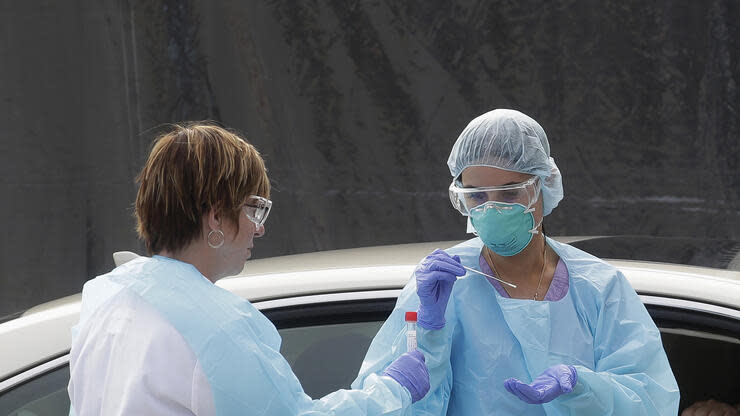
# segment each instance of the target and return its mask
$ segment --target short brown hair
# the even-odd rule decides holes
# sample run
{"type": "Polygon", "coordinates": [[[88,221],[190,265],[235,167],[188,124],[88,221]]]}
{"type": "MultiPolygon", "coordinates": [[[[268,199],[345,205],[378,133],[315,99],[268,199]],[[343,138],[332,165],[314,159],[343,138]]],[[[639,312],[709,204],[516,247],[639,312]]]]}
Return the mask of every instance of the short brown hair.
{"type": "Polygon", "coordinates": [[[156,139],[148,159],[136,180],[140,184],[135,203],[135,213],[138,235],[145,242],[149,254],[155,254],[163,250],[177,252],[202,235],[202,216],[214,207],[228,220],[236,224],[238,231],[240,208],[251,194],[269,198],[270,186],[263,160],[256,148],[233,132],[218,126],[202,122],[180,125],[174,125],[172,130],[163,134],[156,139]]]}

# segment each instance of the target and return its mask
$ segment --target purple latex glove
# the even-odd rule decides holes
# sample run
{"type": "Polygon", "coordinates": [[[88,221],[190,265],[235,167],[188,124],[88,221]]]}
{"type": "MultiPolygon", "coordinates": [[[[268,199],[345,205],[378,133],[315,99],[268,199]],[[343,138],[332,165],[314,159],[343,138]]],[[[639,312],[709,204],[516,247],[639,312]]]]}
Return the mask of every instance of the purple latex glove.
{"type": "Polygon", "coordinates": [[[510,378],[505,381],[505,388],[511,393],[515,395],[521,400],[530,404],[540,404],[549,402],[563,394],[570,393],[576,385],[578,377],[576,369],[571,365],[565,365],[561,364],[550,367],[546,370],[530,384],[525,384],[514,378],[510,378]]]}
{"type": "Polygon", "coordinates": [[[430,388],[430,382],[428,370],[425,363],[425,356],[418,350],[414,350],[403,354],[394,361],[384,370],[383,375],[391,377],[409,391],[414,403],[424,397],[430,388]]]}
{"type": "Polygon", "coordinates": [[[422,327],[428,329],[442,329],[446,322],[444,315],[453,286],[458,276],[463,276],[466,272],[460,262],[459,256],[451,256],[442,250],[438,249],[423,260],[415,270],[415,275],[417,287],[417,294],[420,300],[420,306],[418,312],[418,324],[422,327]]]}

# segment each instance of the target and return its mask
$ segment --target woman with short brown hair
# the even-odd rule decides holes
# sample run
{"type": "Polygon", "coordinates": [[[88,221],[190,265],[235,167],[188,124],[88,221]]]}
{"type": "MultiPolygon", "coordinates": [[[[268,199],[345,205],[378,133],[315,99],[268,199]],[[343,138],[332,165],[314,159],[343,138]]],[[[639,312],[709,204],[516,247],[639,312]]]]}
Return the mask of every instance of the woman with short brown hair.
{"type": "Polygon", "coordinates": [[[200,270],[213,282],[225,276],[236,274],[241,271],[252,247],[252,237],[259,237],[265,232],[263,224],[270,209],[270,186],[263,160],[256,149],[235,134],[215,125],[194,124],[183,126],[176,126],[174,130],[161,136],[156,142],[146,163],[138,177],[140,185],[135,204],[138,236],[145,242],[149,254],[159,254],[170,258],[180,256],[200,270]],[[265,216],[258,219],[250,218],[257,214],[265,216]],[[219,249],[209,251],[206,246],[219,249]]]}
{"type": "Polygon", "coordinates": [[[202,123],[177,126],[158,138],[138,179],[140,186],[135,205],[138,232],[152,257],[135,259],[84,284],[80,323],[73,329],[69,391],[73,413],[84,415],[154,414],[159,415],[261,415],[334,414],[339,415],[400,414],[427,392],[429,379],[423,356],[418,350],[405,354],[389,366],[383,374],[368,380],[359,390],[341,390],[316,401],[307,396],[279,351],[281,339],[273,324],[247,301],[213,284],[220,278],[239,273],[250,256],[254,238],[265,234],[264,224],[271,207],[269,182],[263,160],[255,148],[234,133],[217,126],[202,123]]]}

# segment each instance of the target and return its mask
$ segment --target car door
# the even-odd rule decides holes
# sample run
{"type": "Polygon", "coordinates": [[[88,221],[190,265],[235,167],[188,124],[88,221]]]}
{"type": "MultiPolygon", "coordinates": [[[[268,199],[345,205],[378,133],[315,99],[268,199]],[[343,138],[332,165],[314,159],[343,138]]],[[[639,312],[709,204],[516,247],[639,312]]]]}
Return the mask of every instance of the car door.
{"type": "MultiPolygon", "coordinates": [[[[301,382],[307,394],[315,398],[349,386],[356,376],[365,353],[372,339],[393,308],[399,290],[372,290],[292,297],[255,303],[275,324],[283,339],[281,350],[301,382]]],[[[661,330],[664,345],[682,393],[681,410],[695,401],[711,398],[732,403],[740,403],[740,311],[708,303],[657,296],[643,295],[642,299],[651,315],[661,330]]],[[[21,416],[41,416],[66,415],[69,404],[66,387],[69,378],[68,355],[64,354],[20,372],[16,375],[0,382],[0,415],[21,416]]]]}

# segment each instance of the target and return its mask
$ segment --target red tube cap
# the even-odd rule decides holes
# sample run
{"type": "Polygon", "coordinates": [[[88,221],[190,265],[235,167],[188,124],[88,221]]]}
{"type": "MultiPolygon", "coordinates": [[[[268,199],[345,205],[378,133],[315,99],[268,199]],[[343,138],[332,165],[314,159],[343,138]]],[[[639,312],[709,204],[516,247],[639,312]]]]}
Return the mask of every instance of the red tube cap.
{"type": "Polygon", "coordinates": [[[405,321],[408,322],[417,322],[417,312],[414,312],[410,311],[405,313],[405,321]]]}

